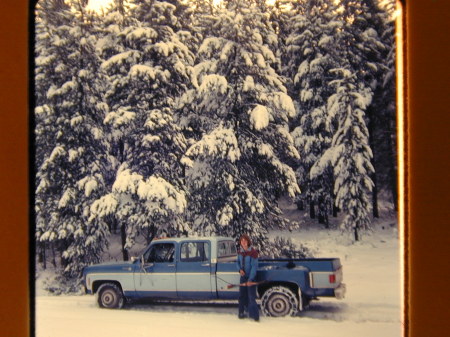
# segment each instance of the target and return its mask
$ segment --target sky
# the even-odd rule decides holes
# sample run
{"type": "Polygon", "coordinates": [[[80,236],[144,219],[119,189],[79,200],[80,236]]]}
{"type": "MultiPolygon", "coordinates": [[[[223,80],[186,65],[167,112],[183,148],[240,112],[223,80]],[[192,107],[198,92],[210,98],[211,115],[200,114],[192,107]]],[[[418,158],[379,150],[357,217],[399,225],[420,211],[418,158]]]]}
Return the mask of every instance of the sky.
{"type": "Polygon", "coordinates": [[[89,0],[88,4],[86,8],[90,10],[98,11],[102,9],[102,7],[106,7],[112,3],[113,3],[114,0],[89,0]]]}

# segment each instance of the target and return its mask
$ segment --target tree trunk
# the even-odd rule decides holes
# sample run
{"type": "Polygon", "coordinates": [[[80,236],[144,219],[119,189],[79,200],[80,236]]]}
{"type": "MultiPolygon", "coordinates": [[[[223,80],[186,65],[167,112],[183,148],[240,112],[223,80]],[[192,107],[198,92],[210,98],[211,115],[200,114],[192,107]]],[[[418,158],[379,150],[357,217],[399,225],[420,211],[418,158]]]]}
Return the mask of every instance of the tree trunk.
{"type": "Polygon", "coordinates": [[[325,222],[324,216],[319,210],[318,217],[318,223],[320,224],[324,224],[325,222]]]}
{"type": "MultiPolygon", "coordinates": [[[[52,263],[55,268],[56,268],[57,264],[56,263],[56,255],[55,251],[54,244],[49,244],[51,245],[52,255],[52,263]]],[[[62,262],[66,260],[62,258],[62,252],[61,254],[61,263],[65,268],[66,263],[64,262],[62,262]]]]}
{"type": "Polygon", "coordinates": [[[332,211],[333,218],[334,217],[336,218],[337,217],[340,210],[339,207],[337,207],[333,202],[332,211]]]}
{"type": "Polygon", "coordinates": [[[118,9],[120,14],[123,15],[125,14],[123,13],[125,13],[123,0],[115,0],[115,5],[116,5],[118,9]]]}
{"type": "Polygon", "coordinates": [[[302,200],[298,200],[296,203],[297,209],[301,211],[304,211],[304,204],[302,200]]]}
{"type": "Polygon", "coordinates": [[[147,246],[151,243],[156,236],[157,231],[155,226],[153,224],[149,229],[147,234],[146,239],[147,246]]]}
{"type": "MultiPolygon", "coordinates": [[[[372,104],[368,107],[367,111],[369,118],[368,126],[369,136],[369,144],[373,155],[371,159],[371,163],[374,168],[376,167],[375,160],[376,156],[376,152],[378,152],[378,148],[374,138],[375,126],[375,110],[372,104]]],[[[377,177],[376,172],[372,172],[374,173],[370,175],[374,185],[372,192],[372,207],[373,215],[376,219],[379,217],[378,208],[378,198],[377,193],[378,195],[377,177]]]]}
{"type": "Polygon", "coordinates": [[[38,262],[42,264],[43,265],[43,269],[46,270],[46,247],[45,243],[39,245],[38,262]]]}
{"type": "MultiPolygon", "coordinates": [[[[65,269],[68,265],[69,264],[69,260],[63,257],[63,253],[69,248],[69,244],[67,240],[63,240],[60,245],[56,250],[58,251],[60,258],[60,263],[63,269],[65,269]]],[[[53,259],[53,264],[56,268],[56,256],[55,249],[54,245],[52,245],[53,259]]]]}
{"type": "Polygon", "coordinates": [[[325,228],[328,229],[329,229],[329,223],[328,214],[325,212],[319,212],[318,218],[318,222],[321,224],[325,225],[325,228]]]}
{"type": "Polygon", "coordinates": [[[359,241],[360,238],[359,237],[358,227],[355,227],[354,230],[354,237],[356,242],[359,241]]]}
{"type": "MultiPolygon", "coordinates": [[[[396,165],[393,164],[389,172],[390,178],[390,185],[392,197],[392,199],[394,206],[395,211],[398,211],[398,182],[397,173],[398,173],[396,165]]],[[[393,161],[397,158],[395,155],[392,155],[393,161]]]]}
{"type": "Polygon", "coordinates": [[[315,212],[315,208],[314,201],[310,201],[310,217],[311,219],[315,219],[316,217],[315,212]]]}
{"type": "Polygon", "coordinates": [[[375,218],[379,218],[378,201],[378,192],[377,177],[376,173],[374,173],[372,178],[374,183],[374,186],[372,192],[372,205],[373,217],[375,218]]]}
{"type": "Polygon", "coordinates": [[[122,249],[123,259],[124,261],[128,261],[129,260],[129,256],[128,252],[125,248],[126,242],[126,226],[127,225],[123,224],[121,226],[121,239],[122,249]]]}

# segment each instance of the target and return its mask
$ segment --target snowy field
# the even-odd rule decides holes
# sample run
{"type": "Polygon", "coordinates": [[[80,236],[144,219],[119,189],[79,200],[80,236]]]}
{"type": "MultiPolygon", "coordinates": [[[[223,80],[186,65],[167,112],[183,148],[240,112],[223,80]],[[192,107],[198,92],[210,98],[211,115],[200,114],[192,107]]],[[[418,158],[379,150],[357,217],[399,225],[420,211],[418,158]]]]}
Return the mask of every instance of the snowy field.
{"type": "MultiPolygon", "coordinates": [[[[323,298],[319,301],[313,301],[308,309],[297,317],[273,318],[262,316],[259,324],[249,320],[240,320],[236,317],[237,308],[236,304],[198,304],[194,305],[180,304],[153,304],[147,303],[135,304],[121,310],[113,310],[99,309],[96,305],[94,296],[49,296],[37,288],[36,307],[36,337],[103,337],[123,337],[154,336],[156,332],[169,336],[197,337],[201,335],[216,336],[259,336],[302,336],[313,337],[317,336],[350,337],[358,336],[369,337],[402,337],[401,310],[401,279],[399,245],[396,226],[385,221],[376,225],[375,231],[370,235],[364,236],[362,242],[351,244],[350,236],[344,235],[338,230],[320,231],[312,227],[305,227],[295,233],[289,235],[294,242],[304,244],[316,251],[316,257],[339,257],[344,267],[344,282],[347,286],[346,299],[340,300],[323,298]]],[[[272,231],[271,236],[286,234],[272,231]]]]}

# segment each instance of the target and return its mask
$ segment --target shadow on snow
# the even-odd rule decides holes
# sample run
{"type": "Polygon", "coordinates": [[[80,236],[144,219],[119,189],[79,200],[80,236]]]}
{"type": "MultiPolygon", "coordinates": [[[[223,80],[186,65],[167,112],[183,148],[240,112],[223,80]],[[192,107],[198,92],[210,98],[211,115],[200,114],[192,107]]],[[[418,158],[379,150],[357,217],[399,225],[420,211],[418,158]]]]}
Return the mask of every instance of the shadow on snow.
{"type": "MultiPolygon", "coordinates": [[[[149,311],[153,312],[194,313],[200,313],[231,314],[237,314],[238,306],[237,301],[223,302],[200,302],[178,301],[145,301],[141,300],[139,301],[131,302],[125,306],[125,310],[149,311]]],[[[315,319],[319,319],[339,321],[345,320],[344,314],[348,309],[348,305],[344,303],[314,302],[307,306],[309,307],[296,315],[299,317],[305,317],[315,319]]],[[[261,306],[260,301],[258,301],[260,307],[261,306]]]]}

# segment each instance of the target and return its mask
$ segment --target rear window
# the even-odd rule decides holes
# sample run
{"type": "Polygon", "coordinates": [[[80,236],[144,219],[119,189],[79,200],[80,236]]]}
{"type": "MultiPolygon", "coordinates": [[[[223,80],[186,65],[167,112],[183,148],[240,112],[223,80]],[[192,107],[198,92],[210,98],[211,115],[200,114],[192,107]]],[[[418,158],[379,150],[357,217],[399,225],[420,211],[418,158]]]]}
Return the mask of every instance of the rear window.
{"type": "Polygon", "coordinates": [[[236,245],[235,247],[234,241],[220,241],[218,244],[218,257],[225,257],[234,256],[237,254],[236,249],[236,245]]]}
{"type": "Polygon", "coordinates": [[[182,262],[198,262],[209,261],[210,258],[209,253],[210,249],[209,248],[209,243],[205,242],[186,242],[181,245],[180,260],[182,262]]]}

